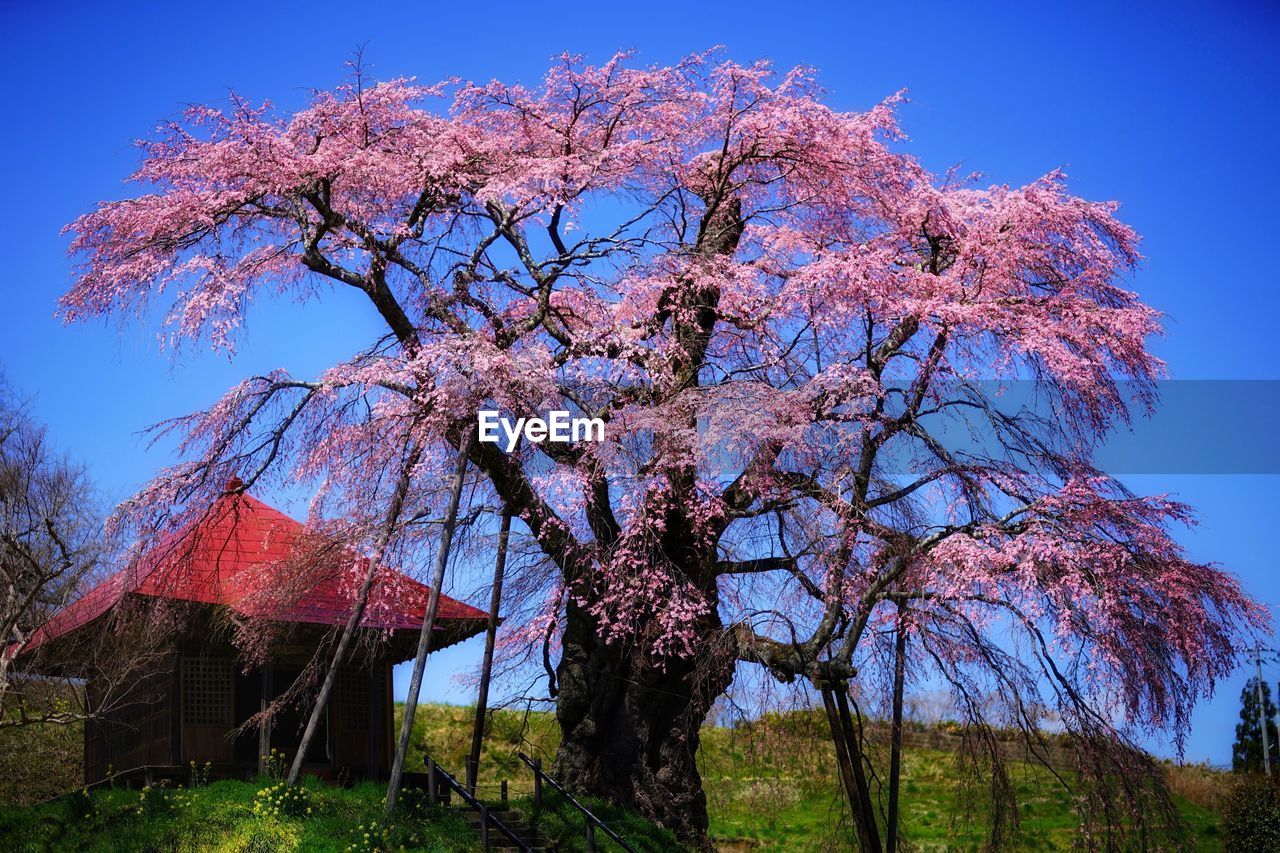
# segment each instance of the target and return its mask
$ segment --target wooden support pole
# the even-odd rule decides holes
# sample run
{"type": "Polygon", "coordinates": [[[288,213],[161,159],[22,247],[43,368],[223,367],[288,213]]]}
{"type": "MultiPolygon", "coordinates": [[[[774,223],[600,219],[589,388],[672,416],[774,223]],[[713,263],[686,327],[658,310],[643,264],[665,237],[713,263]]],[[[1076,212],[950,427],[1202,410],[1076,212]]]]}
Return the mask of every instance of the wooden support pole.
{"type": "Polygon", "coordinates": [[[492,583],[485,644],[478,690],[470,753],[466,766],[468,791],[474,796],[476,788],[487,713],[487,705],[496,637],[512,515],[510,508],[503,508],[492,583]]]}
{"type": "Polygon", "coordinates": [[[866,850],[867,839],[860,813],[861,809],[861,799],[858,792],[839,715],[831,688],[822,684],[821,693],[832,736],[838,770],[862,845],[866,850]]]}
{"type": "Polygon", "coordinates": [[[882,848],[872,800],[862,764],[862,754],[853,725],[847,699],[847,686],[843,681],[832,685],[822,685],[821,689],[836,752],[837,761],[859,837],[860,846],[864,853],[880,853],[882,848]]]}
{"type": "MultiPolygon", "coordinates": [[[[314,736],[327,712],[329,698],[336,683],[338,670],[343,664],[366,609],[370,592],[393,535],[411,485],[413,471],[421,457],[421,447],[410,445],[405,459],[402,463],[396,486],[374,550],[355,600],[353,609],[346,622],[310,713],[295,756],[289,770],[287,780],[289,785],[295,785],[300,774],[305,755],[314,736]]],[[[432,601],[439,601],[433,594],[432,601]]]]}
{"type": "Polygon", "coordinates": [[[882,849],[874,804],[864,770],[860,736],[860,729],[855,729],[848,701],[848,684],[842,681],[834,693],[857,789],[862,805],[863,825],[870,842],[863,850],[877,852],[882,849]]]}
{"type": "Polygon", "coordinates": [[[448,562],[466,470],[468,456],[475,437],[474,429],[467,429],[461,441],[447,508],[437,553],[428,603],[420,633],[410,684],[406,698],[399,738],[392,765],[386,798],[386,810],[388,814],[393,810],[397,799],[427,658],[432,639],[446,567],[448,562]]]}
{"type": "Polygon", "coordinates": [[[886,853],[896,853],[898,836],[898,816],[901,750],[903,733],[902,723],[903,717],[903,694],[905,675],[906,637],[904,610],[900,604],[896,629],[890,760],[886,836],[886,853]]]}

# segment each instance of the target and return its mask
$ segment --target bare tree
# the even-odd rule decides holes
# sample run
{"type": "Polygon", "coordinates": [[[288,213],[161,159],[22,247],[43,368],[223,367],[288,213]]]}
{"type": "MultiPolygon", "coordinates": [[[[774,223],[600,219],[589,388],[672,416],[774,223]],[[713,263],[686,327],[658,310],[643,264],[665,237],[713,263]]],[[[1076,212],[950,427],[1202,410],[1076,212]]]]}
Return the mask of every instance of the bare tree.
{"type": "MultiPolygon", "coordinates": [[[[27,694],[14,692],[13,662],[47,618],[70,601],[84,579],[102,564],[105,549],[98,503],[85,470],[51,448],[44,427],[32,418],[26,405],[6,383],[0,385],[0,635],[5,641],[0,650],[0,704],[20,703],[27,694]]],[[[0,724],[29,720],[22,707],[6,715],[0,724]]],[[[50,714],[42,712],[33,719],[45,720],[50,714]]]]}
{"type": "Polygon", "coordinates": [[[33,418],[26,403],[0,377],[0,728],[40,723],[63,724],[79,722],[130,702],[145,701],[141,691],[152,665],[165,651],[171,616],[164,606],[131,601],[121,604],[78,627],[76,642],[42,642],[41,629],[53,615],[76,599],[112,562],[114,551],[104,531],[101,504],[85,468],[52,447],[45,427],[33,418]],[[83,686],[91,681],[94,689],[87,692],[83,686]]]}

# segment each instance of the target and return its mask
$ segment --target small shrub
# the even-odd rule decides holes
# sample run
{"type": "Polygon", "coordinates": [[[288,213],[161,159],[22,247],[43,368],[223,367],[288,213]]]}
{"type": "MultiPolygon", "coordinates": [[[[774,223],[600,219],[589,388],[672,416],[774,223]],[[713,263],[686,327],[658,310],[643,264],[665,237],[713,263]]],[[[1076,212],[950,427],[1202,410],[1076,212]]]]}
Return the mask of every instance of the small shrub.
{"type": "Polygon", "coordinates": [[[1218,814],[1223,812],[1227,798],[1231,790],[1230,775],[1203,764],[1186,764],[1178,765],[1166,761],[1164,768],[1165,779],[1171,792],[1205,809],[1218,814]]]}
{"type": "Polygon", "coordinates": [[[392,828],[389,823],[372,820],[367,824],[362,824],[356,827],[354,842],[346,848],[351,853],[376,853],[393,849],[392,834],[392,828]]]}
{"type": "Polygon", "coordinates": [[[263,756],[263,765],[267,777],[274,782],[279,782],[285,779],[288,768],[288,760],[285,753],[272,747],[269,754],[263,756]]]}
{"type": "Polygon", "coordinates": [[[89,820],[100,815],[97,799],[86,787],[68,794],[65,800],[69,819],[76,822],[89,820]]]}
{"type": "Polygon", "coordinates": [[[168,815],[173,814],[181,805],[185,805],[185,801],[179,792],[156,786],[145,786],[139,793],[139,797],[134,807],[137,814],[149,817],[168,815]]]}
{"type": "Polygon", "coordinates": [[[336,782],[337,787],[344,789],[349,789],[354,787],[355,781],[351,767],[343,766],[337,771],[336,782]]]}
{"type": "Polygon", "coordinates": [[[1280,849],[1280,790],[1274,782],[1264,777],[1253,776],[1246,779],[1235,787],[1229,796],[1223,822],[1225,850],[1235,853],[1270,853],[1280,849]]]}
{"type": "Polygon", "coordinates": [[[801,794],[796,785],[779,779],[766,778],[748,782],[742,794],[743,799],[753,808],[762,813],[774,815],[797,804],[801,798],[801,794]]]}
{"type": "Polygon", "coordinates": [[[395,809],[396,813],[408,819],[419,820],[430,814],[433,810],[433,806],[426,791],[416,787],[409,787],[401,790],[397,798],[395,809]]]}
{"type": "Polygon", "coordinates": [[[304,786],[291,786],[284,782],[277,782],[262,789],[254,796],[253,813],[260,817],[278,818],[283,817],[304,817],[314,813],[310,795],[304,786]]]}
{"type": "Polygon", "coordinates": [[[765,778],[747,782],[740,794],[741,801],[756,814],[760,815],[763,823],[771,832],[777,828],[786,810],[799,804],[803,797],[797,785],[774,778],[765,778]]]}
{"type": "Polygon", "coordinates": [[[209,783],[211,768],[211,762],[206,761],[203,765],[199,765],[193,759],[189,765],[189,783],[191,788],[199,788],[206,787],[209,783]]]}

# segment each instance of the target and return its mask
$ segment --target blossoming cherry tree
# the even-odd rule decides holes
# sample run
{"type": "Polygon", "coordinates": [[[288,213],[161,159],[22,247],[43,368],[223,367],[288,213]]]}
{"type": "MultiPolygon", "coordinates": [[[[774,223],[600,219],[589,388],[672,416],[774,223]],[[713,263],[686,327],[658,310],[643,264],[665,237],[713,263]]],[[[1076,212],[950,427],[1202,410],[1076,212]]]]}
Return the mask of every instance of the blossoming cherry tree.
{"type": "Polygon", "coordinates": [[[233,351],[251,303],[278,296],[303,301],[355,293],[385,331],[314,377],[280,371],[245,379],[206,411],[175,421],[185,457],[122,508],[135,521],[206,504],[228,477],[294,479],[315,485],[314,517],[349,545],[424,564],[453,456],[466,446],[475,500],[514,514],[513,537],[538,550],[550,572],[522,563],[543,610],[509,629],[509,642],[544,643],[562,738],[554,771],[570,786],[642,811],[693,843],[705,843],[707,806],[695,760],[702,720],[744,665],[869,702],[892,677],[895,633],[905,632],[908,679],[948,686],[978,745],[994,744],[990,726],[1014,726],[1034,744],[1047,714],[1074,739],[1084,786],[1082,822],[1114,834],[1139,824],[1151,799],[1131,737],[1154,727],[1185,733],[1193,703],[1227,673],[1264,614],[1223,570],[1188,560],[1168,530],[1190,514],[1173,500],[1135,496],[1090,462],[1098,438],[1152,404],[1162,365],[1145,347],[1161,320],[1123,284],[1138,262],[1138,235],[1116,218],[1116,205],[1073,197],[1058,172],[1019,188],[933,175],[911,156],[897,124],[897,97],[861,113],[831,108],[807,71],[736,64],[706,54],[668,67],[639,67],[622,55],[596,67],[567,55],[537,85],[353,81],[290,113],[234,101],[224,108],[194,107],[144,143],[133,196],[104,203],[70,225],[78,275],[61,308],[68,321],[162,305],[170,341],[233,351]],[[505,446],[463,440],[483,408],[526,418],[559,409],[605,421],[604,441],[505,446]],[[990,380],[1035,382],[1036,404],[1010,405],[990,380]],[[1117,798],[1135,809],[1115,820],[1117,798]]]}

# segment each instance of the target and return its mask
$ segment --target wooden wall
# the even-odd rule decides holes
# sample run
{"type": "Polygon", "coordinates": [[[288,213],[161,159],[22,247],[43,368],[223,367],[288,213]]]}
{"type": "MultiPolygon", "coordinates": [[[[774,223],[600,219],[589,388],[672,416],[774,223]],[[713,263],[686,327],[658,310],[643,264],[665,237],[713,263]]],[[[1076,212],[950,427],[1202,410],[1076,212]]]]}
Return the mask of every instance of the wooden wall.
{"type": "MultiPolygon", "coordinates": [[[[264,683],[262,671],[242,672],[229,649],[189,646],[173,656],[156,675],[137,686],[137,696],[112,711],[105,718],[85,725],[85,782],[99,781],[111,772],[147,765],[184,767],[191,761],[256,770],[258,746],[257,730],[246,731],[233,741],[233,731],[259,708],[264,683]]],[[[342,772],[352,779],[383,777],[389,770],[392,738],[391,663],[385,659],[365,659],[345,666],[331,699],[324,741],[314,743],[306,771],[332,777],[342,772]]],[[[271,732],[271,745],[293,757],[306,714],[292,709],[271,732]]],[[[272,696],[283,690],[298,667],[272,665],[272,696]]],[[[92,682],[86,687],[92,703],[98,687],[92,682]]]]}
{"type": "Polygon", "coordinates": [[[91,709],[109,701],[111,705],[99,719],[89,721],[84,727],[85,756],[84,771],[86,784],[97,781],[112,773],[146,765],[167,765],[176,763],[176,745],[173,707],[177,699],[177,683],[175,675],[176,654],[152,675],[139,681],[126,693],[118,697],[105,697],[103,686],[91,680],[85,687],[91,709]]]}
{"type": "Polygon", "coordinates": [[[390,687],[390,663],[379,661],[366,668],[346,667],[341,675],[330,715],[334,762],[338,768],[349,768],[354,775],[369,778],[378,777],[389,771],[388,744],[391,724],[390,705],[386,698],[390,687]]]}

